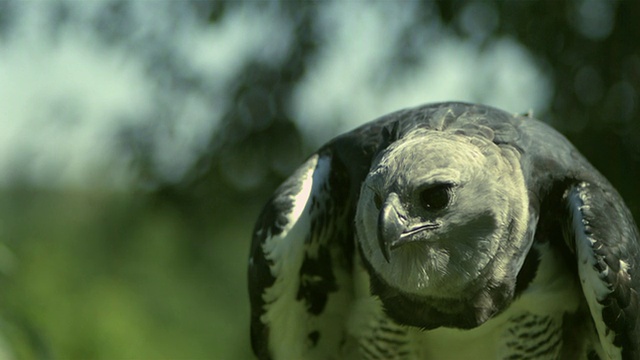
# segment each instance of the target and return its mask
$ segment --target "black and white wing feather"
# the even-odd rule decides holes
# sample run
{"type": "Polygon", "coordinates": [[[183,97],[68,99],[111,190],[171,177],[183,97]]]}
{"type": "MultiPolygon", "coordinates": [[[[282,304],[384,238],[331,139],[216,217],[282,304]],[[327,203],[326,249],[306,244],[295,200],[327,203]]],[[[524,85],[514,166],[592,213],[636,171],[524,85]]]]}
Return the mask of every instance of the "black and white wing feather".
{"type": "Polygon", "coordinates": [[[333,323],[345,315],[349,293],[343,290],[347,288],[348,276],[343,276],[348,270],[349,249],[345,238],[339,239],[341,231],[348,231],[338,220],[346,215],[339,197],[332,198],[330,177],[331,173],[331,157],[327,155],[314,155],[281,186],[263,212],[255,230],[250,261],[249,278],[252,307],[251,331],[253,351],[261,358],[308,358],[311,352],[324,350],[326,354],[337,349],[340,334],[335,334],[340,327],[333,323]],[[344,263],[337,265],[331,255],[341,258],[344,263]],[[337,339],[324,339],[330,333],[337,339]],[[327,211],[330,206],[334,212],[327,211]],[[329,328],[335,329],[328,333],[329,328]]]}
{"type": "Polygon", "coordinates": [[[542,201],[540,215],[537,233],[548,235],[554,232],[549,230],[549,225],[559,222],[570,256],[567,260],[573,262],[587,308],[597,335],[597,345],[593,348],[601,359],[640,359],[640,300],[636,291],[640,288],[640,237],[632,215],[615,189],[565,138],[539,121],[524,121],[519,126],[521,138],[517,141],[526,155],[523,171],[527,171],[528,187],[534,203],[537,197],[542,201]],[[556,203],[555,195],[560,197],[560,204],[556,203]]]}
{"type": "Polygon", "coordinates": [[[334,139],[309,158],[301,167],[278,188],[263,210],[255,227],[251,248],[248,279],[251,307],[251,341],[254,352],[259,358],[329,358],[337,356],[346,339],[345,321],[353,294],[352,275],[355,246],[353,221],[361,184],[368,172],[375,154],[392,142],[398,127],[393,125],[401,118],[394,113],[334,139]]]}
{"type": "Polygon", "coordinates": [[[600,357],[604,359],[640,359],[640,333],[639,322],[640,300],[636,291],[640,285],[638,268],[639,238],[637,229],[629,212],[613,189],[605,190],[598,185],[582,182],[571,187],[566,193],[564,199],[569,212],[567,238],[568,245],[575,251],[578,273],[584,295],[602,347],[600,357]]]}

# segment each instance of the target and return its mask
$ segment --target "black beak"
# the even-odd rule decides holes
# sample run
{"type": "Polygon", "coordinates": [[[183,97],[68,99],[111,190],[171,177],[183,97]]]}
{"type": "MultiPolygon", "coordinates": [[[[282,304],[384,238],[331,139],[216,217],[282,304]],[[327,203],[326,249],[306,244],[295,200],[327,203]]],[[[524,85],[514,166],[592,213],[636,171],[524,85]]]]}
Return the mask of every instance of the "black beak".
{"type": "Polygon", "coordinates": [[[391,193],[384,203],[380,211],[378,219],[378,240],[380,248],[385,259],[388,263],[390,260],[390,252],[391,244],[399,239],[401,235],[406,229],[406,218],[399,198],[397,194],[391,193]]]}
{"type": "Polygon", "coordinates": [[[436,222],[424,222],[414,225],[409,223],[408,217],[396,193],[390,193],[381,208],[378,219],[378,229],[377,233],[379,246],[386,261],[390,263],[390,251],[407,243],[412,242],[412,235],[425,230],[429,230],[439,228],[440,224],[436,222]]]}

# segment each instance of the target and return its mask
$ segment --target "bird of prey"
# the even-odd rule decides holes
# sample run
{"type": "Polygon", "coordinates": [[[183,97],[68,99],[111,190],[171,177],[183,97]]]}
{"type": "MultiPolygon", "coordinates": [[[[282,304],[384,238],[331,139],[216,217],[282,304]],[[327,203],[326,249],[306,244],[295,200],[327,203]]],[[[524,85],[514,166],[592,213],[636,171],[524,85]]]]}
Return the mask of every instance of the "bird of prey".
{"type": "Polygon", "coordinates": [[[632,216],[615,189],[561,134],[531,116],[511,114],[488,106],[463,103],[439,103],[393,112],[336,138],[319,149],[280,186],[264,208],[256,224],[250,252],[248,277],[251,308],[251,340],[254,353],[264,359],[640,359],[640,254],[639,233],[632,216]]]}

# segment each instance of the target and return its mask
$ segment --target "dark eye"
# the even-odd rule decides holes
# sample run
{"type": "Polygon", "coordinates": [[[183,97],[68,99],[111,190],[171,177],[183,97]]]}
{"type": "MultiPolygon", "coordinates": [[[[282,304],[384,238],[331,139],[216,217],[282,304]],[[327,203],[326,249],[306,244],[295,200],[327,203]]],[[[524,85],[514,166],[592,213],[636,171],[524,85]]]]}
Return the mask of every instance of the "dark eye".
{"type": "Polygon", "coordinates": [[[452,184],[438,184],[433,186],[432,186],[425,189],[420,192],[420,201],[422,206],[426,209],[432,211],[442,210],[449,205],[451,198],[451,192],[452,184]]]}

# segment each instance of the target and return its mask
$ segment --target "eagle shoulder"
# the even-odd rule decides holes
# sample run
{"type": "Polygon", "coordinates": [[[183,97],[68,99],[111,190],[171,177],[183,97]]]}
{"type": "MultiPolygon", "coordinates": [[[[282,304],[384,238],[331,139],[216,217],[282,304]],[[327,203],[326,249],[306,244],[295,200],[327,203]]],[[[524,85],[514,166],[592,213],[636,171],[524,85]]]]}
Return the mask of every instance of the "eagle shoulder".
{"type": "Polygon", "coordinates": [[[251,328],[252,346],[258,358],[323,358],[337,350],[343,337],[343,324],[351,294],[350,270],[353,235],[348,218],[350,209],[348,195],[344,189],[348,187],[347,173],[334,160],[329,152],[322,152],[313,155],[286,181],[280,186],[265,207],[255,228],[249,264],[249,288],[251,304],[251,328]]]}

